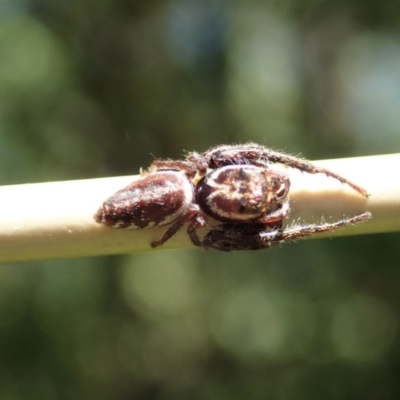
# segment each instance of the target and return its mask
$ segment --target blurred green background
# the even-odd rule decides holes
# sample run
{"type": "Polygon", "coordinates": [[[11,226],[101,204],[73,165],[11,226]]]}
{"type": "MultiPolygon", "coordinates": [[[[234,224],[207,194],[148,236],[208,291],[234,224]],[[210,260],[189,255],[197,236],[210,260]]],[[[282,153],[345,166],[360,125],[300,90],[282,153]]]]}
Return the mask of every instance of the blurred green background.
{"type": "MultiPolygon", "coordinates": [[[[184,150],[203,151],[216,144],[252,141],[313,159],[400,152],[400,2],[311,0],[262,1],[120,0],[0,0],[0,176],[2,185],[134,174],[157,157],[180,157],[184,150]]],[[[261,252],[160,251],[131,255],[28,263],[0,266],[0,399],[215,399],[219,400],[244,399],[347,399],[380,400],[400,398],[400,301],[399,234],[306,241],[261,252]]]]}

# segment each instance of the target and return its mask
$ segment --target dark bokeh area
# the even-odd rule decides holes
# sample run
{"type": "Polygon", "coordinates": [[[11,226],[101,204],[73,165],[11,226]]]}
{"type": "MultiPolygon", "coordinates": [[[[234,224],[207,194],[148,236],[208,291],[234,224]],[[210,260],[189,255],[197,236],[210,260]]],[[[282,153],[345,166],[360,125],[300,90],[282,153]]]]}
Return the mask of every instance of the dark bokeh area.
{"type": "MultiPolygon", "coordinates": [[[[252,141],[313,159],[400,152],[400,4],[393,1],[299,1],[261,2],[161,0],[145,1],[123,0],[74,1],[34,0],[1,0],[0,5],[0,176],[2,185],[89,178],[137,173],[156,157],[180,157],[184,150],[203,151],[216,144],[252,141]]],[[[214,251],[157,251],[126,256],[63,260],[0,266],[0,399],[149,399],[259,399],[306,400],[319,399],[386,400],[400,397],[400,301],[399,234],[306,241],[266,251],[226,253],[214,251]]]]}

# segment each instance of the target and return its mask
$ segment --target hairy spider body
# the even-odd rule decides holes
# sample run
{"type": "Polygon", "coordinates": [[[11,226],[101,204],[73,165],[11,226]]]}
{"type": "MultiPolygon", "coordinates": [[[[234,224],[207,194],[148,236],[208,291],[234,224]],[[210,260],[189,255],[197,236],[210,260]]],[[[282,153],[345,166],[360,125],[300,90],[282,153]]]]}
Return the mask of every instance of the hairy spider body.
{"type": "Polygon", "coordinates": [[[115,228],[136,229],[144,229],[158,227],[170,224],[176,220],[181,216],[190,213],[191,208],[193,208],[193,187],[184,174],[179,171],[160,171],[148,175],[143,178],[136,181],[123,189],[118,191],[103,203],[103,205],[98,211],[95,216],[96,221],[115,228]]]}
{"type": "Polygon", "coordinates": [[[94,217],[97,222],[113,228],[138,229],[145,229],[171,225],[161,240],[153,243],[153,247],[161,245],[171,237],[188,221],[192,221],[191,227],[197,229],[205,225],[205,221],[199,214],[199,206],[194,203],[194,191],[193,186],[185,173],[180,170],[160,170],[147,175],[118,191],[103,203],[94,217]]]}
{"type": "Polygon", "coordinates": [[[195,202],[199,204],[203,212],[219,221],[228,222],[247,222],[269,224],[282,220],[289,212],[288,196],[290,185],[290,181],[284,173],[251,165],[231,165],[218,168],[208,173],[196,187],[195,202]]]}
{"type": "Polygon", "coordinates": [[[224,145],[215,147],[201,154],[194,152],[188,154],[185,160],[156,160],[142,177],[106,200],[95,215],[95,221],[114,228],[137,229],[145,229],[171,225],[160,239],[152,243],[152,247],[160,246],[172,237],[184,224],[188,222],[187,232],[194,245],[223,251],[238,250],[263,249],[285,241],[331,230],[370,218],[370,214],[366,213],[329,224],[315,224],[282,229],[282,225],[290,210],[289,197],[290,181],[286,174],[273,168],[273,164],[279,163],[312,174],[324,174],[350,186],[362,195],[368,197],[367,192],[357,185],[333,172],[316,166],[305,160],[271,150],[256,144],[251,143],[242,145],[224,145]],[[202,240],[198,237],[197,230],[205,226],[208,215],[221,223],[210,230],[202,240]]]}

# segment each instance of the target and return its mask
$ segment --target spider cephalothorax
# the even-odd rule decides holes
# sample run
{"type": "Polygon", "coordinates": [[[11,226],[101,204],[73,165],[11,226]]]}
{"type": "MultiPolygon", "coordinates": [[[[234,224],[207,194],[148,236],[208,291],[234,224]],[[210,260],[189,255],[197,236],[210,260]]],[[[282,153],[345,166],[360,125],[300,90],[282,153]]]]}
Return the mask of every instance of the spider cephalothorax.
{"type": "Polygon", "coordinates": [[[293,227],[286,230],[280,228],[290,209],[289,200],[290,180],[286,174],[274,168],[274,164],[282,164],[312,174],[322,173],[350,186],[362,195],[368,196],[365,190],[333,172],[316,166],[305,160],[271,150],[262,146],[250,143],[242,145],[224,145],[215,147],[201,154],[193,152],[188,154],[185,160],[156,160],[142,177],[106,200],[94,216],[96,221],[115,228],[136,229],[144,229],[171,225],[160,240],[152,243],[153,247],[159,246],[171,238],[184,224],[188,223],[187,231],[191,240],[196,246],[209,247],[225,251],[247,249],[263,249],[284,241],[332,230],[353,223],[368,219],[370,214],[366,213],[350,218],[345,218],[330,224],[315,224],[293,227]],[[205,217],[211,217],[220,223],[207,233],[203,240],[198,237],[197,230],[207,225],[205,217]]]}
{"type": "Polygon", "coordinates": [[[195,201],[206,214],[219,221],[228,222],[246,222],[250,221],[270,225],[283,219],[289,213],[289,204],[288,197],[290,182],[286,174],[272,169],[263,168],[251,165],[230,165],[211,170],[196,186],[196,191],[195,201]]]}

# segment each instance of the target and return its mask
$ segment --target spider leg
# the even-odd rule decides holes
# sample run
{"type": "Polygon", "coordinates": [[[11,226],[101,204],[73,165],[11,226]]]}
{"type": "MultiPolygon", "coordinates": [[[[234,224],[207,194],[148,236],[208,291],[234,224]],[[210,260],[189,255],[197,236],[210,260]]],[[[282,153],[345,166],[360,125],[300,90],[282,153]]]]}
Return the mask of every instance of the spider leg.
{"type": "Polygon", "coordinates": [[[279,224],[282,225],[282,221],[286,218],[290,211],[290,206],[288,201],[285,201],[277,210],[268,212],[268,213],[258,218],[253,223],[266,225],[270,227],[275,227],[279,224]]]}
{"type": "Polygon", "coordinates": [[[190,163],[196,167],[197,171],[200,175],[205,175],[207,171],[208,167],[208,160],[203,156],[205,155],[195,152],[189,152],[186,156],[186,160],[190,163]]]}
{"type": "Polygon", "coordinates": [[[179,217],[170,227],[164,234],[161,239],[158,240],[151,243],[151,247],[155,248],[162,245],[178,232],[183,226],[186,222],[190,221],[189,227],[193,225],[197,229],[201,227],[205,226],[206,223],[203,217],[199,215],[199,210],[198,206],[192,206],[187,212],[179,217]]]}
{"type": "Polygon", "coordinates": [[[266,249],[282,243],[310,236],[315,234],[327,232],[356,223],[368,220],[372,215],[368,212],[348,218],[344,218],[336,222],[329,223],[302,225],[293,226],[286,229],[279,229],[265,230],[265,225],[259,224],[234,224],[230,223],[217,226],[206,235],[203,242],[204,247],[210,247],[221,251],[244,250],[253,250],[266,249]]]}
{"type": "Polygon", "coordinates": [[[200,247],[204,247],[203,243],[197,234],[197,229],[199,229],[205,226],[206,226],[206,222],[203,216],[199,215],[197,215],[191,222],[187,230],[188,235],[192,243],[196,246],[200,247]]]}
{"type": "Polygon", "coordinates": [[[147,173],[151,173],[162,170],[176,170],[185,172],[189,177],[193,177],[196,173],[196,169],[194,165],[188,161],[176,160],[155,160],[150,166],[147,173]]]}
{"type": "Polygon", "coordinates": [[[316,166],[306,160],[269,149],[260,145],[252,143],[240,145],[221,145],[206,151],[203,155],[208,162],[210,168],[216,168],[227,165],[232,165],[251,164],[256,166],[267,167],[272,163],[278,163],[312,174],[324,174],[337,180],[344,184],[348,185],[365,197],[370,196],[364,189],[336,173],[321,167],[316,166]]]}
{"type": "MultiPolygon", "coordinates": [[[[262,247],[260,243],[260,233],[265,231],[266,226],[261,224],[231,223],[226,223],[217,226],[210,230],[204,238],[202,245],[206,248],[211,248],[222,251],[243,250],[254,250],[263,248],[267,248],[267,246],[262,247]]],[[[274,234],[280,233],[279,227],[277,230],[273,230],[274,234]]]]}
{"type": "Polygon", "coordinates": [[[178,232],[182,227],[185,223],[186,221],[185,217],[180,217],[182,218],[177,219],[173,224],[165,233],[162,237],[162,238],[158,240],[151,243],[151,247],[155,248],[162,245],[178,232]]]}
{"type": "MultiPolygon", "coordinates": [[[[351,217],[347,218],[343,218],[335,222],[329,223],[314,224],[302,225],[293,226],[283,230],[274,237],[272,235],[272,245],[281,243],[285,241],[300,239],[306,237],[316,234],[328,232],[357,223],[362,222],[367,220],[371,218],[371,213],[367,212],[351,217]]],[[[260,233],[261,240],[264,240],[263,237],[265,235],[266,240],[269,241],[268,237],[268,233],[272,233],[268,231],[266,236],[264,232],[260,233]]]]}

